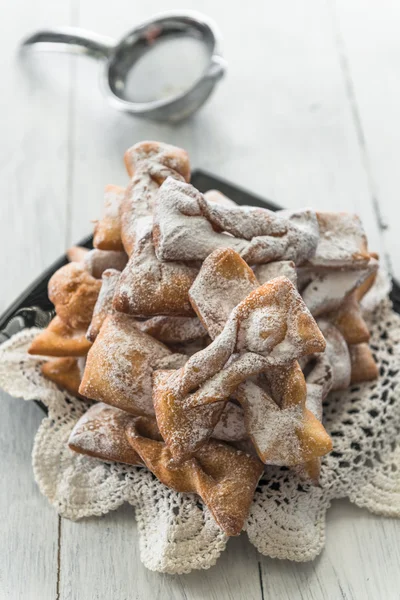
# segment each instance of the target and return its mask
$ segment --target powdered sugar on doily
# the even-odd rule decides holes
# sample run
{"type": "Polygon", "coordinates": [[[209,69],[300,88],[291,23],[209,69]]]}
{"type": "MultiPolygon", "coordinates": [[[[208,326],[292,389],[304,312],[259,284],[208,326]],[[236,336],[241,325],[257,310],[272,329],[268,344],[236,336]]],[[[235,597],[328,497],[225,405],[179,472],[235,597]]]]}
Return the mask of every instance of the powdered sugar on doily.
{"type": "MultiPolygon", "coordinates": [[[[380,379],[355,386],[346,391],[331,393],[325,401],[324,422],[333,440],[334,451],[322,459],[320,487],[304,485],[291,470],[268,465],[256,492],[246,526],[250,541],[265,555],[299,561],[312,560],[322,549],[325,542],[325,515],[332,499],[346,497],[359,506],[383,515],[400,517],[400,450],[396,442],[400,429],[400,318],[385,299],[374,311],[366,315],[371,331],[371,347],[380,367],[380,379]]],[[[176,494],[157,481],[146,469],[119,464],[107,463],[73,453],[66,444],[73,426],[88,406],[85,402],[63,393],[41,376],[39,367],[44,359],[27,355],[26,349],[38,330],[24,330],[0,347],[0,384],[9,394],[26,399],[39,399],[48,406],[49,416],[44,418],[36,436],[33,452],[34,475],[41,491],[62,516],[73,519],[104,514],[119,507],[124,501],[134,505],[140,536],[141,561],[150,569],[170,573],[182,573],[212,566],[225,547],[227,539],[195,495],[176,494]]]]}

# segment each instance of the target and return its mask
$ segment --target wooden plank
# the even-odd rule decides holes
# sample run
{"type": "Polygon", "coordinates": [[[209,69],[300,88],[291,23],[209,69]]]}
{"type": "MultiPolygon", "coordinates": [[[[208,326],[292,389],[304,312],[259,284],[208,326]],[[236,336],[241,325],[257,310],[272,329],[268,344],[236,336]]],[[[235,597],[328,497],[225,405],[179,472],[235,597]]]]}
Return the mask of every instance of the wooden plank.
{"type": "Polygon", "coordinates": [[[327,600],[375,600],[379,598],[394,600],[399,599],[400,573],[398,567],[400,556],[400,550],[398,542],[400,533],[400,521],[393,519],[387,519],[369,513],[356,507],[344,500],[334,502],[328,513],[326,547],[315,561],[308,563],[297,563],[263,558],[261,562],[263,577],[265,598],[279,598],[279,600],[319,600],[323,598],[327,600]]]}
{"type": "Polygon", "coordinates": [[[63,520],[62,525],[60,600],[73,600],[101,598],[114,598],[118,600],[126,598],[162,600],[172,598],[176,600],[201,600],[205,598],[212,600],[238,600],[244,598],[251,600],[261,600],[261,593],[256,552],[243,535],[240,539],[230,540],[227,549],[219,559],[216,566],[206,571],[193,572],[187,575],[177,576],[164,575],[147,570],[140,562],[137,529],[132,507],[126,505],[117,511],[102,518],[89,519],[76,523],[63,520]]]}
{"type": "Polygon", "coordinates": [[[398,175],[398,149],[400,145],[400,122],[398,114],[398,108],[400,101],[400,84],[398,75],[400,67],[400,41],[398,33],[398,25],[400,17],[400,3],[390,0],[368,4],[368,11],[363,0],[331,0],[332,10],[336,21],[337,41],[339,50],[344,56],[343,65],[350,93],[354,118],[357,126],[360,148],[369,178],[369,186],[374,200],[376,213],[383,226],[385,249],[389,256],[393,272],[400,281],[400,264],[398,260],[399,245],[398,236],[400,182],[398,175]]]}
{"type": "MultiPolygon", "coordinates": [[[[2,85],[0,97],[1,122],[0,171],[0,221],[3,225],[0,240],[0,279],[1,283],[0,312],[62,251],[65,241],[65,219],[67,192],[68,154],[68,101],[69,61],[55,56],[36,55],[22,60],[17,53],[19,41],[30,31],[43,27],[68,23],[69,3],[56,4],[43,0],[28,4],[22,0],[16,0],[2,9],[0,66],[2,85]]],[[[56,599],[57,588],[58,517],[39,492],[34,481],[30,457],[34,436],[42,416],[36,405],[20,402],[2,393],[0,397],[2,421],[0,440],[2,492],[0,496],[0,534],[2,551],[0,557],[0,598],[13,600],[31,598],[56,599]]]]}
{"type": "Polygon", "coordinates": [[[23,0],[17,0],[2,12],[2,24],[0,66],[2,81],[2,91],[0,95],[1,127],[0,168],[0,221],[2,225],[2,234],[0,238],[0,254],[2,258],[0,266],[1,283],[0,312],[49,264],[62,252],[65,242],[65,223],[68,186],[68,103],[69,59],[60,60],[60,56],[40,54],[22,57],[17,52],[19,42],[29,32],[36,29],[68,22],[68,2],[58,6],[45,0],[27,6],[23,0]]]}
{"type": "Polygon", "coordinates": [[[38,599],[55,600],[57,584],[57,559],[58,517],[54,510],[40,493],[34,481],[31,462],[31,452],[35,433],[43,416],[36,405],[14,399],[0,391],[1,415],[0,444],[0,478],[1,482],[0,507],[0,537],[1,541],[0,564],[0,596],[2,600],[15,600],[38,599]]]}

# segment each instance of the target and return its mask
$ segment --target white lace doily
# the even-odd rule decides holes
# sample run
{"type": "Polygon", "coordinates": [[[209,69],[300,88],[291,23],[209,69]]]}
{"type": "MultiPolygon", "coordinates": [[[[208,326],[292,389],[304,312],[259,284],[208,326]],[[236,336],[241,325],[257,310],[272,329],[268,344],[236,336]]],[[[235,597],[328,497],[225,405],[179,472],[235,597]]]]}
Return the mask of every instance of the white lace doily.
{"type": "MultiPolygon", "coordinates": [[[[313,560],[323,548],[325,539],[325,515],[332,499],[346,497],[359,506],[386,516],[400,516],[400,446],[395,444],[400,428],[400,317],[393,312],[387,299],[366,315],[371,329],[371,347],[380,367],[380,377],[377,381],[356,386],[347,391],[331,394],[327,399],[324,414],[325,425],[333,440],[335,450],[323,459],[320,487],[303,485],[290,470],[269,466],[257,489],[246,526],[248,538],[263,555],[299,561],[313,560]]],[[[27,400],[40,399],[48,408],[48,417],[44,418],[36,435],[32,457],[35,478],[41,491],[63,517],[73,519],[104,514],[127,502],[134,506],[139,530],[141,559],[147,568],[165,573],[183,573],[212,566],[226,546],[227,538],[215,523],[211,515],[196,496],[175,493],[156,480],[151,473],[142,468],[102,462],[96,459],[76,454],[68,448],[66,443],[73,426],[89,404],[62,392],[52,383],[43,378],[40,372],[41,358],[29,356],[25,351],[38,330],[23,330],[0,347],[0,386],[11,395],[27,400]]]]}

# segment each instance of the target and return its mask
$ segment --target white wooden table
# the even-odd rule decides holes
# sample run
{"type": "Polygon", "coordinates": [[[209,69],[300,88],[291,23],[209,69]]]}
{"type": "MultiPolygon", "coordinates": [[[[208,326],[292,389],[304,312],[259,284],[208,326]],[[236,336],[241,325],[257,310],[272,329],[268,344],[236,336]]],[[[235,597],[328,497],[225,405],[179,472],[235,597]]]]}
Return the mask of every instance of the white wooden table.
{"type": "MultiPolygon", "coordinates": [[[[179,7],[201,10],[216,19],[223,32],[229,73],[210,102],[195,118],[176,127],[142,122],[116,113],[105,104],[98,88],[98,67],[88,60],[59,55],[36,55],[22,64],[15,53],[19,39],[29,31],[45,26],[78,25],[117,37],[141,19],[172,6],[160,0],[97,2],[93,0],[4,0],[0,19],[0,225],[0,312],[66,247],[90,231],[90,219],[100,215],[104,184],[126,182],[122,159],[125,148],[142,139],[160,139],[188,148],[194,166],[203,168],[289,207],[311,205],[320,208],[354,210],[362,216],[373,247],[391,261],[393,271],[400,275],[399,223],[400,70],[399,3],[395,0],[304,0],[255,0],[251,2],[179,1],[179,7]]],[[[244,536],[230,541],[226,552],[212,570],[175,577],[148,572],[140,563],[133,509],[126,507],[105,517],[76,523],[60,520],[40,494],[34,482],[30,460],[33,439],[42,415],[36,407],[3,395],[1,399],[0,444],[0,600],[199,599],[381,599],[400,599],[400,522],[373,516],[340,500],[329,511],[326,550],[310,565],[275,561],[259,556],[244,536]]]]}

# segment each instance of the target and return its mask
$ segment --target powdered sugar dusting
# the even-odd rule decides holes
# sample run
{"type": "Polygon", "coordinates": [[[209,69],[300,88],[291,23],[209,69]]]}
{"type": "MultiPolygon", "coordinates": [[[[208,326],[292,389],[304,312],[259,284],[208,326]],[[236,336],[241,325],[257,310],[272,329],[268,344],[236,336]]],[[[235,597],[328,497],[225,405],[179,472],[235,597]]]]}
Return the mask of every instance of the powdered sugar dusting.
{"type": "Polygon", "coordinates": [[[107,269],[102,276],[102,286],[94,308],[92,320],[87,332],[87,339],[92,342],[94,342],[107,315],[112,314],[113,310],[112,303],[115,290],[120,276],[120,272],[114,269],[107,269]]]}
{"type": "Polygon", "coordinates": [[[189,291],[189,297],[192,305],[207,329],[210,337],[214,339],[222,330],[232,310],[253,290],[258,287],[258,283],[253,273],[246,263],[234,252],[228,249],[214,251],[204,262],[199,273],[189,291]]]}
{"type": "Polygon", "coordinates": [[[137,321],[137,326],[140,330],[165,343],[173,344],[192,341],[205,337],[207,333],[203,326],[197,317],[185,317],[163,316],[158,316],[144,321],[137,321]]]}
{"type": "Polygon", "coordinates": [[[359,269],[341,270],[343,269],[330,269],[316,270],[306,267],[300,270],[300,279],[310,281],[302,291],[303,299],[312,314],[316,316],[335,310],[342,304],[344,298],[363,283],[371,274],[377,271],[379,262],[371,258],[366,267],[359,269]]]}
{"type": "Polygon", "coordinates": [[[326,351],[327,356],[332,368],[332,390],[338,390],[348,388],[350,384],[351,372],[351,365],[348,347],[342,335],[336,327],[324,319],[319,319],[318,324],[327,342],[326,351]]]}
{"type": "Polygon", "coordinates": [[[153,206],[159,187],[167,177],[184,180],[190,178],[190,167],[187,153],[179,148],[158,142],[140,142],[128,150],[125,155],[125,162],[128,172],[132,178],[130,184],[127,189],[120,208],[121,226],[121,236],[125,249],[130,257],[135,247],[136,224],[137,220],[152,214],[153,206]]]}
{"type": "Polygon", "coordinates": [[[280,276],[284,276],[288,278],[296,287],[297,283],[297,273],[295,265],[293,261],[276,261],[265,264],[260,265],[256,265],[253,270],[259,283],[263,284],[275,278],[280,276]]]}
{"type": "Polygon", "coordinates": [[[231,207],[209,202],[203,195],[188,184],[168,178],[161,187],[154,208],[154,239],[157,255],[160,260],[203,260],[216,248],[231,248],[236,251],[250,264],[256,264],[282,259],[289,259],[300,263],[313,255],[318,242],[318,226],[315,213],[309,209],[280,215],[266,209],[250,207],[231,207]]]}
{"type": "Polygon", "coordinates": [[[91,455],[102,459],[139,465],[143,463],[140,458],[128,443],[125,433],[125,428],[129,422],[133,421],[133,417],[118,409],[102,403],[96,403],[83,415],[75,425],[70,435],[68,442],[71,448],[78,452],[91,455]]]}
{"type": "Polygon", "coordinates": [[[174,262],[164,263],[158,260],[155,254],[152,238],[152,217],[140,218],[136,223],[136,227],[134,251],[128,263],[121,276],[115,295],[114,305],[117,310],[134,316],[147,317],[164,315],[171,316],[186,316],[193,315],[193,311],[189,302],[188,293],[190,287],[196,276],[198,269],[183,263],[174,262]]]}
{"type": "Polygon", "coordinates": [[[247,434],[244,422],[244,417],[242,408],[232,402],[227,402],[218,422],[212,434],[213,438],[229,442],[234,442],[243,440],[247,438],[247,434]]]}
{"type": "Polygon", "coordinates": [[[315,267],[341,267],[350,266],[350,268],[354,268],[358,266],[366,266],[370,257],[367,250],[367,242],[365,233],[358,215],[347,213],[317,213],[320,236],[315,255],[309,258],[309,262],[315,267]]]}
{"type": "Polygon", "coordinates": [[[80,393],[85,396],[116,406],[133,414],[144,415],[155,415],[152,400],[152,376],[153,370],[161,359],[171,354],[167,347],[138,330],[133,319],[124,315],[114,314],[107,317],[88,355],[83,379],[81,384],[80,393]]]}
{"type": "Polygon", "coordinates": [[[245,411],[246,427],[262,461],[267,464],[287,465],[296,464],[302,461],[300,442],[296,434],[296,430],[301,422],[302,414],[302,406],[297,406],[281,410],[266,390],[249,380],[242,384],[237,391],[237,396],[245,411]]]}

